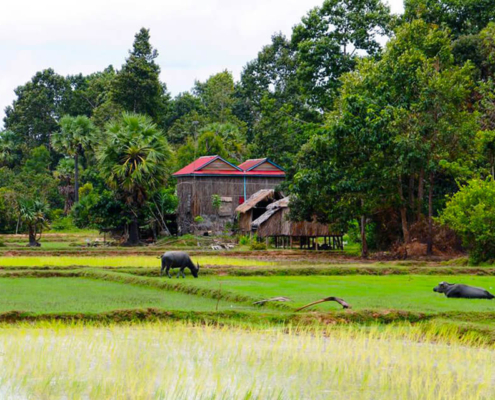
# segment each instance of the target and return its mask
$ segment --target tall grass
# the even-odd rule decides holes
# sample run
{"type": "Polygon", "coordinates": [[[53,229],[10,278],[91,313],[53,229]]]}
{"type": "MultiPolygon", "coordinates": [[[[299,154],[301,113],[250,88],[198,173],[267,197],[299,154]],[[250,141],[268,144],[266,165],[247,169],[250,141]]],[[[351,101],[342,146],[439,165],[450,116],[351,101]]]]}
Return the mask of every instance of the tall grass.
{"type": "Polygon", "coordinates": [[[191,399],[303,398],[320,399],[437,399],[493,398],[495,389],[495,351],[491,348],[472,347],[474,339],[457,340],[454,331],[435,332],[433,336],[449,343],[429,342],[423,331],[411,327],[333,328],[325,332],[310,330],[252,330],[206,326],[201,327],[184,324],[153,324],[106,327],[54,324],[25,325],[0,329],[0,398],[72,398],[108,399],[112,398],[191,399]]]}

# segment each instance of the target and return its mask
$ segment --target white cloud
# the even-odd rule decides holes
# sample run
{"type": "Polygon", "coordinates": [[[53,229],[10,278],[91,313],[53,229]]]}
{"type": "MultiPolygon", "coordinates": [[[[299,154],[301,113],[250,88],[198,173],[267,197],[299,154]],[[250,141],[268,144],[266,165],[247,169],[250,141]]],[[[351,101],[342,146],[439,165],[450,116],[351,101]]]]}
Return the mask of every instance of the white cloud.
{"type": "MultiPolygon", "coordinates": [[[[215,72],[228,69],[238,78],[243,66],[257,55],[262,46],[268,44],[272,34],[280,31],[289,36],[292,27],[312,8],[321,4],[322,0],[89,0],[23,0],[11,1],[1,0],[0,15],[0,117],[3,118],[3,110],[15,97],[13,90],[26,82],[38,71],[50,67],[62,75],[100,71],[110,64],[120,68],[133,41],[134,34],[143,26],[151,29],[151,41],[160,54],[158,61],[162,69],[162,77],[173,95],[190,89],[196,79],[203,80],[215,72]]],[[[393,12],[401,12],[402,0],[391,0],[393,12]]]]}

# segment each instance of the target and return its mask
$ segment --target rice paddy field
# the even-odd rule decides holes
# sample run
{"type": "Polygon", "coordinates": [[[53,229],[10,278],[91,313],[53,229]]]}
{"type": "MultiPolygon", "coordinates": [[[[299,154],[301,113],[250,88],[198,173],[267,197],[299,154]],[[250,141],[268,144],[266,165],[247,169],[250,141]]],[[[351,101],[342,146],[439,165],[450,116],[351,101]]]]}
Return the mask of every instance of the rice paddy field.
{"type": "Polygon", "coordinates": [[[0,377],[2,398],[187,399],[298,399],[491,399],[495,388],[495,351],[491,348],[482,348],[454,339],[448,343],[429,343],[424,341],[424,335],[413,328],[391,327],[384,329],[338,328],[324,331],[265,329],[243,329],[156,323],[152,324],[107,327],[51,324],[28,326],[6,327],[0,331],[0,377]]]}
{"type": "Polygon", "coordinates": [[[300,251],[269,251],[260,253],[243,249],[215,252],[191,239],[181,244],[176,241],[135,249],[114,247],[94,249],[85,247],[87,233],[47,236],[49,246],[33,249],[21,248],[22,237],[1,237],[0,258],[0,399],[9,399],[306,399],[492,399],[495,389],[495,301],[451,299],[431,291],[440,281],[459,282],[495,291],[495,270],[490,266],[470,267],[456,261],[436,260],[397,262],[363,262],[349,254],[300,251]],[[203,266],[196,280],[186,271],[186,279],[161,277],[159,255],[168,249],[176,249],[179,245],[203,266]],[[344,298],[353,308],[347,311],[335,302],[323,303],[296,313],[298,307],[328,296],[344,298]],[[279,296],[287,297],[292,301],[254,305],[256,301],[279,296]]]}

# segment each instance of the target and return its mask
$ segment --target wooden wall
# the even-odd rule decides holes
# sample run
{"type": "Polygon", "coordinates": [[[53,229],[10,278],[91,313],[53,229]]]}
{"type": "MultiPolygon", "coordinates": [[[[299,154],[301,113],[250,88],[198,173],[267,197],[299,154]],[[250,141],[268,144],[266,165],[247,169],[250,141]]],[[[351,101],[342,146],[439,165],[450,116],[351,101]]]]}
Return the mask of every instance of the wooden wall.
{"type": "Polygon", "coordinates": [[[279,236],[308,237],[327,236],[331,235],[328,225],[315,222],[302,221],[300,222],[292,222],[288,220],[289,208],[286,207],[281,209],[274,214],[257,229],[257,233],[259,237],[279,236]]]}
{"type": "MultiPolygon", "coordinates": [[[[244,176],[235,177],[221,176],[198,176],[194,177],[177,177],[178,182],[177,189],[179,203],[178,210],[178,224],[181,234],[190,233],[194,232],[194,226],[191,225],[196,216],[209,216],[220,217],[224,224],[228,222],[232,222],[235,215],[235,210],[239,204],[240,198],[244,196],[244,176]],[[222,204],[222,215],[218,216],[212,205],[212,196],[216,194],[231,201],[225,201],[226,204],[222,204]],[[226,211],[226,207],[230,207],[230,214],[226,211]]],[[[261,189],[273,189],[283,182],[285,178],[246,177],[246,199],[261,189]]]]}

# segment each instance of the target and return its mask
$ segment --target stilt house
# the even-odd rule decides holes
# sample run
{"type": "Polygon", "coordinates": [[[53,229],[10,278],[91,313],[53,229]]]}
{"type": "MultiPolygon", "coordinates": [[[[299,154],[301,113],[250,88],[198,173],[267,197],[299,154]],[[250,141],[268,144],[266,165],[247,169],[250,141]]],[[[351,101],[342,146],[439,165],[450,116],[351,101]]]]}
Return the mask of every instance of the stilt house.
{"type": "Polygon", "coordinates": [[[263,189],[274,189],[285,180],[285,171],[279,166],[267,158],[248,160],[237,166],[216,155],[202,157],[173,174],[177,181],[177,191],[179,202],[177,219],[179,234],[193,233],[198,234],[220,233],[233,223],[237,207],[242,204],[255,193],[263,189]]]}
{"type": "Polygon", "coordinates": [[[315,221],[301,221],[297,222],[289,220],[289,214],[290,210],[289,206],[290,198],[286,196],[277,201],[277,194],[273,191],[260,191],[254,195],[244,204],[238,207],[236,211],[240,213],[239,221],[241,230],[245,233],[249,231],[257,234],[258,238],[267,240],[273,238],[276,247],[290,248],[294,247],[298,247],[302,249],[343,250],[342,232],[332,232],[330,226],[326,224],[319,223],[315,221]],[[251,219],[254,215],[253,210],[264,211],[256,218],[251,219]]]}

